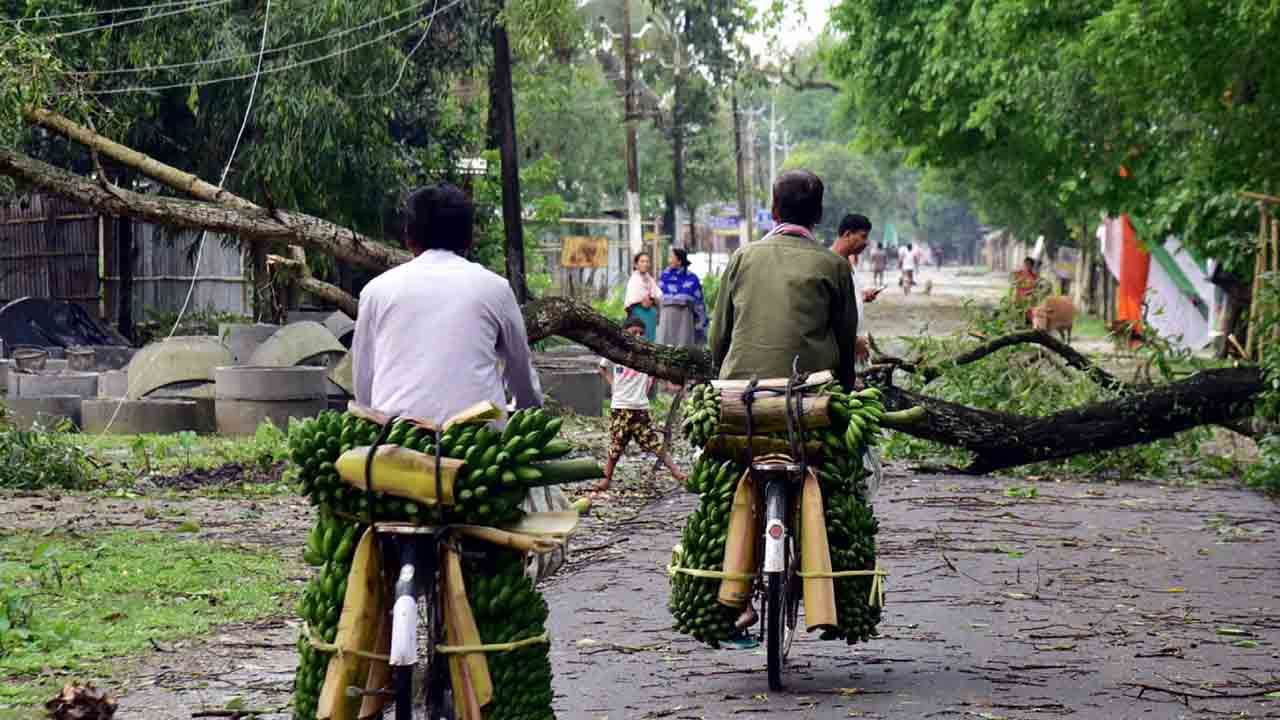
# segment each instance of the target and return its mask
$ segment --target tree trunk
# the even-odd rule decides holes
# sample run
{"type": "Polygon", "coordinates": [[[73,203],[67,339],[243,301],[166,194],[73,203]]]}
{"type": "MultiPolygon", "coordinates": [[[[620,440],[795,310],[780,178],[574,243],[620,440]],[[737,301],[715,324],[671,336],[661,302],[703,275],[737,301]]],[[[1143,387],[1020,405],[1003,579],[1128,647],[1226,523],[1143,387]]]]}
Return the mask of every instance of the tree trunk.
{"type": "Polygon", "coordinates": [[[252,291],[252,307],[255,320],[261,322],[267,321],[272,314],[270,282],[267,262],[268,248],[265,243],[248,243],[248,249],[250,256],[252,291]]]}
{"type": "Polygon", "coordinates": [[[963,471],[980,475],[1001,469],[1152,442],[1203,425],[1227,423],[1250,412],[1253,399],[1262,389],[1262,372],[1253,367],[1206,370],[1179,382],[1145,388],[1121,399],[1064,410],[1045,417],[1033,418],[971,408],[892,387],[884,387],[887,408],[925,407],[927,419],[905,433],[971,451],[976,457],[963,471]]]}
{"type": "MultiPolygon", "coordinates": [[[[688,211],[685,190],[685,163],[683,105],[683,75],[678,56],[674,80],[672,118],[672,162],[673,178],[672,247],[689,247],[680,238],[684,217],[688,211]]],[[[655,262],[661,262],[660,258],[655,258],[655,262]]],[[[690,245],[693,239],[691,235],[690,245]]]]}
{"type": "Polygon", "coordinates": [[[511,73],[511,54],[507,30],[500,24],[495,24],[492,36],[494,55],[494,75],[496,95],[491,100],[497,107],[503,191],[502,195],[507,279],[519,303],[528,302],[529,296],[526,273],[519,178],[519,165],[515,121],[514,96],[511,73]]]}

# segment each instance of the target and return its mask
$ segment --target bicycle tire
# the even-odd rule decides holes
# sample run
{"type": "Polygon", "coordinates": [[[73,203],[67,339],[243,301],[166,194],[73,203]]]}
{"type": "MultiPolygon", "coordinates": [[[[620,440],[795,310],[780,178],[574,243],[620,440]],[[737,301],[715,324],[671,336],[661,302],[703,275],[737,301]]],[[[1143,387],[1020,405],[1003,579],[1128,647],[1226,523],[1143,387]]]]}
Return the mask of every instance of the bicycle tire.
{"type": "MultiPolygon", "coordinates": [[[[789,568],[784,565],[782,572],[771,572],[766,574],[766,596],[765,600],[766,630],[766,647],[768,678],[770,691],[779,691],[783,689],[782,672],[785,659],[783,640],[786,600],[786,578],[789,568]]],[[[773,482],[766,486],[766,524],[771,523],[774,518],[782,518],[784,525],[788,517],[786,510],[786,484],[781,482],[773,482]]],[[[784,551],[784,564],[787,558],[784,551]]]]}
{"type": "Polygon", "coordinates": [[[415,666],[398,666],[392,668],[394,692],[394,720],[413,720],[413,691],[414,687],[413,678],[415,666]]]}
{"type": "Polygon", "coordinates": [[[767,583],[766,615],[767,631],[767,658],[769,687],[771,691],[781,691],[784,687],[782,679],[783,651],[783,627],[783,573],[769,573],[767,583]]]}

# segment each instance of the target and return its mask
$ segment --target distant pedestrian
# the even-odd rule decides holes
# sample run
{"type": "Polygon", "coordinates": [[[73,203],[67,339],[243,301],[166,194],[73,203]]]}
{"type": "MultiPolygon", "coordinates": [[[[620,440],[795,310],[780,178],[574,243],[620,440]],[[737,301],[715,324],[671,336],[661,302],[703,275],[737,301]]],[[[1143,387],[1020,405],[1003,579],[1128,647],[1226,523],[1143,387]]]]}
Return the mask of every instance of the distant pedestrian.
{"type": "MultiPolygon", "coordinates": [[[[604,472],[605,478],[592,489],[602,492],[610,488],[616,464],[626,451],[632,440],[636,441],[643,450],[654,453],[680,483],[684,483],[686,478],[667,453],[663,452],[662,441],[654,427],[650,412],[649,391],[653,383],[653,378],[639,371],[611,363],[603,358],[600,363],[601,373],[612,389],[610,408],[610,442],[609,455],[604,472]]],[[[624,332],[638,337],[644,333],[644,323],[637,318],[629,318],[623,325],[624,332]]]]}
{"type": "Polygon", "coordinates": [[[898,266],[901,273],[900,282],[905,295],[909,295],[915,280],[915,275],[918,263],[918,259],[914,244],[908,244],[907,246],[899,248],[898,261],[898,266]]]}
{"type": "Polygon", "coordinates": [[[887,255],[881,243],[877,243],[870,254],[870,261],[873,274],[873,286],[880,287],[884,286],[884,275],[887,265],[887,255]]]}
{"type": "Polygon", "coordinates": [[[633,270],[626,287],[624,303],[628,318],[637,317],[644,325],[643,337],[651,342],[655,340],[658,321],[658,304],[662,296],[662,291],[651,273],[651,259],[649,253],[641,251],[633,259],[633,270]]]}
{"type": "Polygon", "coordinates": [[[656,341],[660,344],[680,346],[702,346],[706,344],[707,317],[702,288],[698,276],[690,271],[687,251],[681,248],[674,248],[670,251],[668,266],[660,275],[661,307],[656,341]]]}

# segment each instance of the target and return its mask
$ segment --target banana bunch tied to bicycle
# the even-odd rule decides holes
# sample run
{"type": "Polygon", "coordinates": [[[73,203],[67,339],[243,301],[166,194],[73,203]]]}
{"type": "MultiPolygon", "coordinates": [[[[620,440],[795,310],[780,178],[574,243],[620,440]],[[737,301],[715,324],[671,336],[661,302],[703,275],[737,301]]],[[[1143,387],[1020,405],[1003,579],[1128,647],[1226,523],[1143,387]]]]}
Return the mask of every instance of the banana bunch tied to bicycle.
{"type": "MultiPolygon", "coordinates": [[[[530,488],[600,477],[600,469],[594,460],[564,459],[574,447],[560,436],[563,421],[542,410],[516,411],[501,431],[482,421],[455,423],[440,435],[405,420],[395,420],[389,429],[365,416],[331,411],[290,426],[289,440],[292,465],[288,474],[319,513],[302,556],[316,570],[299,600],[298,612],[306,624],[298,643],[300,658],[295,682],[294,718],[314,719],[332,653],[316,647],[334,643],[352,569],[354,550],[372,518],[379,522],[435,523],[438,509],[446,523],[497,527],[514,523],[523,516],[522,505],[530,488]],[[423,484],[421,474],[439,452],[440,458],[465,463],[451,481],[452,503],[425,502],[416,494],[423,484]],[[372,491],[350,485],[339,476],[345,462],[364,466],[366,452],[381,437],[379,445],[415,451],[408,459],[393,455],[374,472],[372,491]]],[[[464,538],[465,548],[480,551],[487,560],[464,560],[468,596],[483,643],[506,643],[544,635],[548,606],[524,573],[524,555],[464,538]]],[[[489,656],[495,694],[484,710],[485,720],[552,719],[549,647],[544,642],[489,656]]]]}
{"type": "MultiPolygon", "coordinates": [[[[876,535],[879,527],[869,500],[864,453],[879,441],[883,421],[894,414],[885,411],[880,391],[874,388],[849,393],[833,382],[818,389],[818,395],[828,395],[830,426],[804,431],[805,441],[823,444],[823,462],[814,468],[821,488],[833,572],[876,570],[876,535]]],[[[693,388],[684,408],[683,432],[687,440],[702,452],[691,473],[687,488],[701,497],[698,508],[688,517],[672,566],[713,573],[723,572],[731,508],[738,483],[747,466],[733,458],[717,456],[712,440],[721,433],[721,394],[712,384],[703,384],[693,388]]],[[[674,571],[669,605],[677,630],[716,647],[733,636],[738,610],[718,602],[719,581],[714,577],[674,571]]],[[[844,639],[850,645],[873,637],[882,614],[879,599],[873,592],[873,576],[840,577],[834,581],[839,625],[822,633],[822,640],[844,639]]],[[[785,441],[786,433],[769,433],[767,437],[785,441]]]]}

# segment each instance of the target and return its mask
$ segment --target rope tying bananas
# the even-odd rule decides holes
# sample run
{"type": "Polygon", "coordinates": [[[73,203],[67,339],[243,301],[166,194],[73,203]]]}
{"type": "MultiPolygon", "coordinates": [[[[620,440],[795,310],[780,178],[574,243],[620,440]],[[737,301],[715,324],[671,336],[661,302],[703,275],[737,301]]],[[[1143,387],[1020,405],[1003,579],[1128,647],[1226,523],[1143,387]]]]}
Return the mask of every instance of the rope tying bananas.
{"type": "MultiPolygon", "coordinates": [[[[838,627],[823,632],[822,639],[844,639],[851,644],[872,638],[881,617],[881,578],[885,573],[877,567],[875,537],[879,527],[868,500],[863,454],[878,441],[882,421],[894,417],[884,411],[879,391],[874,388],[847,394],[835,382],[818,389],[818,395],[828,397],[829,426],[805,431],[806,440],[819,440],[824,451],[822,464],[815,466],[821,489],[836,592],[838,627]]],[[[706,451],[697,459],[687,488],[700,496],[699,507],[689,516],[670,568],[672,588],[670,606],[676,629],[714,646],[733,635],[733,622],[740,611],[720,604],[717,592],[723,571],[730,508],[739,478],[746,466],[706,451]]],[[[684,435],[695,448],[722,447],[711,440],[723,431],[721,391],[709,383],[693,388],[685,406],[684,435]]],[[[786,439],[785,433],[770,433],[769,437],[786,439]]]]}
{"type": "MultiPolygon", "coordinates": [[[[479,526],[459,529],[464,549],[480,554],[463,562],[468,598],[482,641],[449,648],[454,653],[487,652],[495,693],[483,711],[485,720],[541,720],[553,718],[546,603],[524,574],[524,551],[494,543],[511,534],[493,528],[518,522],[524,515],[521,506],[529,488],[601,477],[601,470],[595,460],[565,460],[574,447],[559,436],[563,421],[541,410],[516,411],[501,432],[488,426],[486,418],[455,423],[440,435],[404,419],[394,421],[384,443],[374,454],[373,493],[349,483],[354,475],[362,478],[370,450],[384,427],[360,414],[330,412],[290,426],[291,477],[318,512],[303,558],[316,569],[297,608],[305,624],[298,645],[300,659],[295,682],[294,717],[299,720],[315,718],[330,659],[341,653],[377,658],[378,654],[334,645],[357,545],[371,514],[379,522],[425,522],[439,511],[445,524],[479,526]],[[442,498],[435,498],[435,474],[438,466],[444,479],[442,498]]],[[[548,543],[538,540],[531,547],[535,550],[548,543]]]]}

